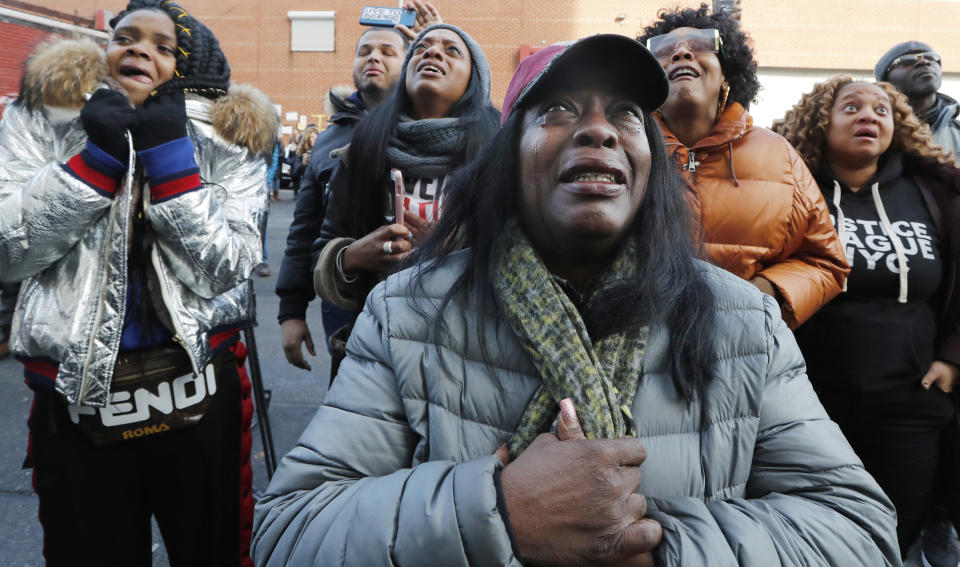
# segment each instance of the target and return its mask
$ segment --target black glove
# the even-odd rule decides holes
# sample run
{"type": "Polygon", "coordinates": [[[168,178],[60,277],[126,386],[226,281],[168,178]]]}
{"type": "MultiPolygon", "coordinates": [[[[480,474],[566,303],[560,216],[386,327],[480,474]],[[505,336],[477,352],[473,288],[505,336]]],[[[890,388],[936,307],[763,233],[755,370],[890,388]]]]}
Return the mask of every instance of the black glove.
{"type": "Polygon", "coordinates": [[[149,97],[142,107],[136,108],[137,120],[136,130],[134,134],[134,145],[137,151],[146,150],[171,141],[187,136],[187,119],[185,105],[185,99],[183,91],[178,90],[161,94],[154,97],[149,97]]]}
{"type": "Polygon", "coordinates": [[[126,96],[119,92],[103,88],[95,92],[82,108],[80,115],[82,125],[90,141],[99,148],[126,166],[128,159],[128,143],[124,136],[124,130],[133,129],[137,121],[135,112],[126,96]]]}

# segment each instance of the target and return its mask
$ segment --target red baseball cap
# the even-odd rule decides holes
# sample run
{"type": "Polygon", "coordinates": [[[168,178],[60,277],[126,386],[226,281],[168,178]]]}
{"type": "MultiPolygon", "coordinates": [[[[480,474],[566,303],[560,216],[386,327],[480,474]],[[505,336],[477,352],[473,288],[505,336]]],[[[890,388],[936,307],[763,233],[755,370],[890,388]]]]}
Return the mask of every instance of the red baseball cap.
{"type": "Polygon", "coordinates": [[[575,68],[585,65],[592,69],[604,70],[617,80],[625,84],[645,111],[652,112],[661,106],[669,94],[669,85],[663,68],[653,55],[639,42],[629,37],[615,34],[598,34],[570,42],[553,44],[523,59],[518,66],[507,89],[501,115],[501,123],[505,122],[515,107],[521,105],[553,77],[572,76],[575,68]]]}

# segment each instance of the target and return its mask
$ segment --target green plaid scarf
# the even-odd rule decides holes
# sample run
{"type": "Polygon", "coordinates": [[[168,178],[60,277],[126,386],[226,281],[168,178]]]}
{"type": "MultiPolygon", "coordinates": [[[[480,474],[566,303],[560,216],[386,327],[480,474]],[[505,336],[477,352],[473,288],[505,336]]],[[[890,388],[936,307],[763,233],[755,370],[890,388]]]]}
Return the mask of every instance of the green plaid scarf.
{"type": "MultiPolygon", "coordinates": [[[[514,459],[541,433],[549,430],[558,413],[560,400],[570,396],[575,402],[582,428],[587,438],[615,438],[633,434],[630,409],[641,373],[648,331],[645,327],[611,335],[595,343],[590,339],[582,318],[575,305],[548,271],[516,221],[510,221],[497,241],[491,260],[495,294],[501,311],[531,357],[543,381],[525,411],[518,428],[507,445],[514,459]]],[[[623,247],[611,267],[601,275],[588,304],[603,300],[603,290],[616,282],[629,278],[635,272],[636,244],[631,238],[623,247]]]]}

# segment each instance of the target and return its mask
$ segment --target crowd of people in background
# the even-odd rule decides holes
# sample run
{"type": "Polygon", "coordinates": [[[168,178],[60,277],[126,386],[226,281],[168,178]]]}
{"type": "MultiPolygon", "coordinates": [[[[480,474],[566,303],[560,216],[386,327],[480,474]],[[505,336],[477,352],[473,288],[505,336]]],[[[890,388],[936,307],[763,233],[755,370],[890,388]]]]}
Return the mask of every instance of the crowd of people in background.
{"type": "Polygon", "coordinates": [[[356,41],[352,88],[333,88],[323,97],[328,122],[309,125],[282,144],[276,112],[263,92],[231,82],[229,64],[211,30],[172,0],[134,0],[113,19],[107,49],[78,39],[43,44],[26,62],[20,92],[0,121],[0,359],[14,353],[33,392],[27,465],[33,468],[47,564],[150,565],[150,518],[156,519],[172,565],[901,565],[917,549],[924,566],[960,566],[960,104],[941,91],[941,56],[923,41],[900,42],[878,58],[874,83],[840,75],[818,83],[770,129],[755,125],[748,110],[762,88],[750,36],[735,17],[706,7],[664,9],[636,38],[603,34],[545,47],[519,62],[499,110],[491,101],[491,71],[482,45],[424,0],[405,3],[418,14],[413,26],[368,27],[356,41]],[[297,446],[285,456],[261,499],[254,503],[250,465],[251,398],[241,331],[255,320],[252,275],[268,276],[265,234],[268,210],[282,186],[295,190],[296,205],[276,283],[283,351],[291,365],[309,370],[317,348],[307,321],[308,304],[319,296],[331,386],[297,446]]]}

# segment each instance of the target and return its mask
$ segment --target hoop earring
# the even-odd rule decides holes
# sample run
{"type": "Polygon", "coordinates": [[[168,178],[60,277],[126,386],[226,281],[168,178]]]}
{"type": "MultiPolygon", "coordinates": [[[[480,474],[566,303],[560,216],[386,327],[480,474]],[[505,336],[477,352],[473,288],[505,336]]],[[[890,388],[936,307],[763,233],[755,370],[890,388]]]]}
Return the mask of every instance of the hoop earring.
{"type": "Polygon", "coordinates": [[[729,85],[727,85],[724,90],[722,98],[719,103],[717,114],[717,120],[719,120],[725,109],[730,89],[729,85]]]}

